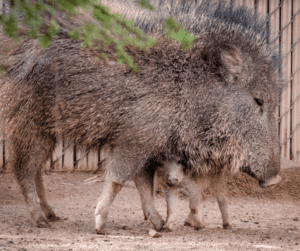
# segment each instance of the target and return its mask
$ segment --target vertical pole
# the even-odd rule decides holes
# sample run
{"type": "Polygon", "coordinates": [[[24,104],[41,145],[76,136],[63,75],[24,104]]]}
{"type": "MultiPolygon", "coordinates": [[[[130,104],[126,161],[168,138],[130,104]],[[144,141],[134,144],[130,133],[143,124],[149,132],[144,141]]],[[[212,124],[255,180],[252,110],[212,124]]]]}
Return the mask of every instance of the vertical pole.
{"type": "Polygon", "coordinates": [[[282,51],[281,49],[282,55],[282,72],[284,81],[288,81],[282,92],[281,101],[280,113],[282,118],[281,117],[280,140],[281,144],[283,143],[281,150],[281,157],[283,158],[290,159],[290,142],[288,139],[290,136],[291,131],[290,130],[290,119],[291,113],[289,109],[291,104],[291,90],[292,86],[291,75],[291,43],[292,39],[291,28],[291,16],[292,0],[286,0],[282,2],[281,11],[281,34],[282,36],[281,41],[282,47],[281,45],[282,51]]]}
{"type": "Polygon", "coordinates": [[[292,96],[294,104],[293,103],[292,116],[293,117],[292,124],[292,130],[294,131],[292,139],[292,157],[294,161],[300,162],[300,97],[299,99],[300,93],[300,0],[294,0],[293,3],[293,44],[294,42],[292,53],[292,63],[293,85],[293,89],[292,96]]]}
{"type": "Polygon", "coordinates": [[[3,0],[0,0],[0,14],[3,14],[4,13],[3,8],[4,7],[3,4],[4,6],[3,0]]]}

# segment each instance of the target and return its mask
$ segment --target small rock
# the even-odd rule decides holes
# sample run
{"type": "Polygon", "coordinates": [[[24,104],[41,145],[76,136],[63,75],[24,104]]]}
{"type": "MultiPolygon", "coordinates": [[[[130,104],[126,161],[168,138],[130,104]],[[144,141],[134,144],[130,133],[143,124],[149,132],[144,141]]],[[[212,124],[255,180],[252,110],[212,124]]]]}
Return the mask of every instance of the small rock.
{"type": "Polygon", "coordinates": [[[299,217],[296,217],[292,220],[295,221],[299,221],[299,217]]]}
{"type": "Polygon", "coordinates": [[[150,229],[149,231],[149,235],[154,238],[159,238],[163,235],[159,233],[153,229],[150,229]]]}
{"type": "Polygon", "coordinates": [[[259,224],[259,222],[254,222],[254,224],[259,224]]]}

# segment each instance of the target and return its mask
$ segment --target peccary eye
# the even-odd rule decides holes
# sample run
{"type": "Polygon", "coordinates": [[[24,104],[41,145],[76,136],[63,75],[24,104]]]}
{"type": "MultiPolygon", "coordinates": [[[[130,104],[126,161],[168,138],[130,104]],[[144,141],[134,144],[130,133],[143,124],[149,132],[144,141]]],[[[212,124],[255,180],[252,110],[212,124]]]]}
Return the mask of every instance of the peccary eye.
{"type": "Polygon", "coordinates": [[[254,98],[255,102],[260,106],[263,106],[264,102],[262,99],[260,99],[254,98]]]}

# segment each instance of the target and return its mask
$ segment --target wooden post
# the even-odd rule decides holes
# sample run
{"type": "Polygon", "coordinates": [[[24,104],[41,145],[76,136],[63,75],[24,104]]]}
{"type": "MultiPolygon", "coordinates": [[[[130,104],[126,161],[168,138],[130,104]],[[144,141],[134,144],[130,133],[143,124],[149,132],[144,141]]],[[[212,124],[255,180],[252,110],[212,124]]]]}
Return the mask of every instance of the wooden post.
{"type": "Polygon", "coordinates": [[[292,95],[293,101],[298,98],[295,102],[292,109],[292,129],[294,132],[292,139],[292,156],[295,161],[300,162],[300,105],[300,98],[298,97],[300,94],[300,68],[299,70],[300,64],[300,11],[300,0],[293,0],[293,13],[294,17],[293,24],[293,43],[295,43],[292,53],[292,70],[293,74],[292,87],[292,95]],[[299,13],[295,15],[298,11],[299,13]]]}
{"type": "Polygon", "coordinates": [[[3,7],[4,3],[3,0],[0,0],[0,14],[3,14],[4,12],[4,7],[3,9],[4,5],[3,7]]]}
{"type": "Polygon", "coordinates": [[[79,160],[76,164],[76,170],[87,170],[87,165],[88,161],[87,158],[86,151],[80,149],[76,151],[76,161],[79,160]]]}
{"type": "MultiPolygon", "coordinates": [[[[280,21],[280,10],[278,7],[280,3],[280,0],[272,0],[274,1],[269,1],[269,12],[270,16],[269,20],[270,24],[270,42],[272,43],[276,43],[278,52],[279,54],[279,43],[280,21]]],[[[275,114],[277,120],[279,116],[279,106],[278,108],[277,106],[275,114]]]]}
{"type": "Polygon", "coordinates": [[[74,144],[70,143],[65,143],[64,145],[65,149],[64,153],[65,152],[63,160],[63,167],[65,170],[72,171],[74,170],[74,144]]]}
{"type": "Polygon", "coordinates": [[[3,156],[4,150],[4,136],[2,132],[0,132],[0,174],[3,170],[4,172],[4,154],[3,156]]]}
{"type": "Polygon", "coordinates": [[[244,0],[243,4],[249,8],[253,8],[255,5],[255,0],[244,0]]]}
{"type": "Polygon", "coordinates": [[[283,158],[290,159],[290,140],[287,139],[290,137],[290,125],[291,113],[289,110],[291,102],[291,80],[290,82],[291,74],[291,52],[290,54],[291,46],[291,24],[288,23],[291,21],[291,16],[292,0],[286,0],[282,2],[281,13],[281,32],[282,36],[281,38],[282,58],[283,56],[282,64],[283,82],[287,83],[283,90],[282,94],[280,110],[280,116],[282,116],[280,126],[280,141],[282,145],[281,150],[281,157],[283,158]]]}
{"type": "Polygon", "coordinates": [[[96,170],[98,167],[98,151],[93,149],[89,152],[87,162],[88,166],[87,164],[87,170],[96,170]]]}
{"type": "Polygon", "coordinates": [[[3,141],[4,147],[4,169],[7,171],[12,171],[12,168],[10,164],[10,143],[5,134],[4,133],[4,138],[5,140],[3,141]]]}
{"type": "Polygon", "coordinates": [[[103,169],[104,170],[107,163],[107,160],[110,154],[110,153],[109,149],[105,147],[101,147],[100,151],[100,155],[101,169],[103,169]]]}
{"type": "Polygon", "coordinates": [[[238,5],[243,5],[243,0],[235,0],[235,3],[238,5]]]}
{"type": "Polygon", "coordinates": [[[260,0],[257,5],[256,10],[256,12],[260,14],[263,17],[265,17],[268,13],[267,14],[268,10],[268,4],[267,0],[260,0]]]}
{"type": "Polygon", "coordinates": [[[55,149],[52,156],[52,160],[54,161],[54,170],[57,171],[61,171],[63,168],[62,158],[63,146],[63,142],[61,138],[60,137],[57,141],[57,143],[55,147],[55,149]]]}

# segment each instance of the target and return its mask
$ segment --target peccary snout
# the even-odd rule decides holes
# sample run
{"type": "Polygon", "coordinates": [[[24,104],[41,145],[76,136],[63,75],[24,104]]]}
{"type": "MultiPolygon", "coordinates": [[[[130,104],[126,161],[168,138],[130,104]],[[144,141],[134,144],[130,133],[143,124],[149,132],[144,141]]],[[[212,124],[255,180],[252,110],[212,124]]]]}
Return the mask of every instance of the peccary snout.
{"type": "Polygon", "coordinates": [[[253,172],[249,166],[245,166],[241,168],[241,171],[248,174],[253,177],[258,179],[259,181],[259,185],[263,188],[273,186],[280,182],[281,181],[281,177],[278,174],[280,170],[280,166],[279,164],[271,168],[270,167],[266,169],[269,171],[269,172],[265,174],[263,178],[258,178],[256,174],[253,172]]]}
{"type": "Polygon", "coordinates": [[[166,183],[169,187],[173,187],[177,185],[184,179],[184,173],[181,164],[179,164],[177,160],[173,159],[172,159],[168,161],[164,161],[163,164],[164,168],[163,169],[163,175],[161,176],[165,177],[165,181],[166,183]]]}
{"type": "Polygon", "coordinates": [[[280,182],[281,178],[278,174],[279,174],[280,170],[280,157],[279,148],[277,148],[278,152],[274,153],[271,157],[269,161],[269,164],[265,170],[266,170],[265,173],[264,178],[259,180],[259,185],[264,188],[265,187],[273,186],[280,182]]]}
{"type": "Polygon", "coordinates": [[[264,188],[264,187],[268,187],[273,186],[280,182],[281,178],[279,175],[277,175],[275,176],[269,177],[263,180],[261,180],[259,181],[259,185],[264,188]]]}
{"type": "Polygon", "coordinates": [[[169,177],[167,183],[168,186],[172,187],[177,185],[178,183],[178,179],[175,177],[169,177]]]}

